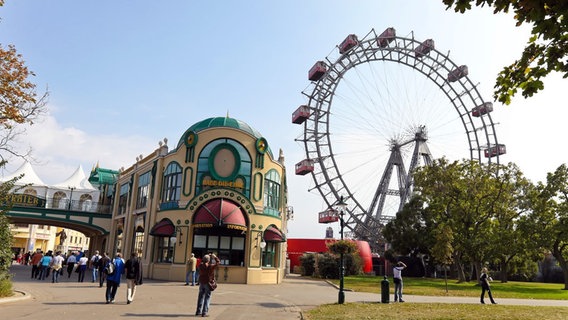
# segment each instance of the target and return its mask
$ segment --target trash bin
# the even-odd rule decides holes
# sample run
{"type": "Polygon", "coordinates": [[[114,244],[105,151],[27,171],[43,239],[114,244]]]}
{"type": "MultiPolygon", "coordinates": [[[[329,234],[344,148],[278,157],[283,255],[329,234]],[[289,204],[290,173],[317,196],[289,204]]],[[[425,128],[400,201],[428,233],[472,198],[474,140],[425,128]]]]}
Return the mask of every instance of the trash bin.
{"type": "Polygon", "coordinates": [[[389,297],[390,299],[389,290],[389,282],[386,275],[384,276],[384,280],[381,281],[381,303],[389,303],[389,297]]]}

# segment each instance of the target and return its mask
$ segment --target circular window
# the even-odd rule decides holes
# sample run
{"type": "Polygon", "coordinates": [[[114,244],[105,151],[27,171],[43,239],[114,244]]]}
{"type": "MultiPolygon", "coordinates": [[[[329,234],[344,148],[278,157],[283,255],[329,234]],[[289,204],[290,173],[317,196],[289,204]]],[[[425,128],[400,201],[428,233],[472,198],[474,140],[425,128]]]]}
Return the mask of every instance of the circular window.
{"type": "Polygon", "coordinates": [[[213,149],[210,156],[209,161],[209,168],[214,178],[218,180],[227,181],[234,180],[239,172],[240,166],[240,157],[235,147],[229,144],[220,144],[213,149]]]}

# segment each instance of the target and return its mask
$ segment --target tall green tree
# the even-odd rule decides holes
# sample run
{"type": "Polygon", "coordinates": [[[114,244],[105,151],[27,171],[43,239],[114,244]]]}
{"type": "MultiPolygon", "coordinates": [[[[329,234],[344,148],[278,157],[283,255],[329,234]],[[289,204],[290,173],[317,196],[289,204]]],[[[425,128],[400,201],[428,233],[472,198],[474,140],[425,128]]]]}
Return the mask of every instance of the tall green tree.
{"type": "Polygon", "coordinates": [[[493,215],[490,227],[491,228],[489,236],[491,239],[490,251],[489,256],[498,259],[500,265],[501,273],[500,277],[502,282],[507,282],[508,268],[510,262],[516,257],[521,256],[525,256],[529,248],[527,241],[527,229],[520,227],[521,218],[530,212],[530,198],[534,185],[527,179],[516,165],[510,163],[505,166],[499,166],[499,170],[493,182],[495,195],[498,199],[492,209],[493,215]]]}
{"type": "Polygon", "coordinates": [[[498,74],[495,85],[494,99],[506,104],[510,104],[512,98],[520,88],[523,97],[530,97],[544,88],[542,79],[552,72],[562,73],[564,78],[568,78],[568,6],[566,0],[550,0],[546,1],[538,0],[442,0],[448,9],[452,8],[457,12],[463,13],[471,9],[473,5],[482,7],[486,5],[493,8],[495,14],[513,12],[516,20],[516,25],[519,26],[525,23],[532,25],[531,37],[527,41],[526,46],[519,59],[507,66],[498,74]]]}
{"type": "Polygon", "coordinates": [[[538,188],[539,192],[538,196],[535,201],[531,218],[534,222],[533,229],[531,235],[531,240],[536,242],[544,249],[548,250],[558,262],[563,271],[565,283],[564,289],[568,291],[568,166],[564,164],[557,168],[555,172],[547,174],[546,184],[539,184],[538,188]]]}

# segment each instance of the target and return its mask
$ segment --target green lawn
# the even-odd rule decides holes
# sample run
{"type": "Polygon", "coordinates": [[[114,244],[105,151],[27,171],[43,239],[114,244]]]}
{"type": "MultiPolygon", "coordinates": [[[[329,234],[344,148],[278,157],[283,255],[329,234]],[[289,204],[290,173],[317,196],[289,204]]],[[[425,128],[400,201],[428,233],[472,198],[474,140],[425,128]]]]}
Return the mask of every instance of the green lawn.
{"type": "MultiPolygon", "coordinates": [[[[347,303],[343,305],[333,304],[323,305],[306,313],[304,319],[313,320],[329,320],[340,319],[344,320],[375,319],[401,320],[406,319],[463,319],[467,320],[502,319],[568,319],[568,290],[563,290],[564,284],[552,284],[521,282],[500,283],[495,281],[492,285],[492,290],[496,299],[505,298],[567,300],[566,307],[520,306],[468,304],[447,304],[407,303],[402,304],[360,303],[347,303]]],[[[459,283],[455,280],[448,280],[448,292],[446,292],[446,285],[444,279],[404,278],[404,293],[410,295],[447,296],[457,296],[480,297],[480,288],[474,283],[459,283]]],[[[355,291],[380,293],[380,282],[384,279],[380,277],[359,276],[350,276],[345,278],[345,289],[355,291]]],[[[393,293],[392,277],[390,280],[390,293],[393,293]]]]}
{"type": "MultiPolygon", "coordinates": [[[[564,284],[553,284],[529,282],[513,282],[503,283],[496,281],[491,283],[494,296],[501,298],[537,299],[558,300],[568,300],[568,290],[563,290],[564,284]]],[[[410,278],[406,277],[404,280],[404,294],[413,295],[444,296],[461,296],[476,297],[480,295],[480,288],[476,282],[457,283],[457,281],[452,279],[448,279],[448,292],[446,292],[446,285],[444,279],[422,278],[410,278]]],[[[362,292],[371,292],[380,293],[380,284],[383,279],[382,277],[360,276],[349,276],[344,279],[345,288],[350,290],[362,292]]],[[[393,287],[392,278],[389,278],[391,295],[393,292],[393,287]]],[[[338,279],[332,282],[339,284],[338,279]]]]}

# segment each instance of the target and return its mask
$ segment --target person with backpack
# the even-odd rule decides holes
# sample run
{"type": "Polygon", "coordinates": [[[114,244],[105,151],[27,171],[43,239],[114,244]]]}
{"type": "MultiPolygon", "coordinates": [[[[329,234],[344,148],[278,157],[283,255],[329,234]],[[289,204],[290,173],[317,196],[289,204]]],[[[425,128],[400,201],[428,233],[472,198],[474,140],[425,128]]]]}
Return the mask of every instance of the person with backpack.
{"type": "Polygon", "coordinates": [[[98,264],[99,280],[99,287],[102,287],[106,280],[106,273],[104,272],[105,268],[110,261],[111,260],[107,252],[104,252],[98,264]]]}
{"type": "Polygon", "coordinates": [[[142,264],[136,252],[133,252],[130,259],[126,261],[125,267],[126,271],[127,289],[127,304],[129,304],[133,301],[136,291],[136,285],[142,285],[143,281],[143,275],[142,264]]]}
{"type": "Polygon", "coordinates": [[[125,268],[125,263],[122,257],[121,253],[117,253],[114,259],[110,260],[105,267],[105,271],[107,278],[107,286],[105,295],[107,304],[114,303],[117,290],[120,284],[121,278],[125,268]]]}
{"type": "Polygon", "coordinates": [[[93,283],[97,281],[97,276],[99,267],[99,263],[102,257],[100,255],[98,250],[95,250],[95,254],[91,257],[90,262],[90,267],[92,270],[92,281],[93,283]]]}

